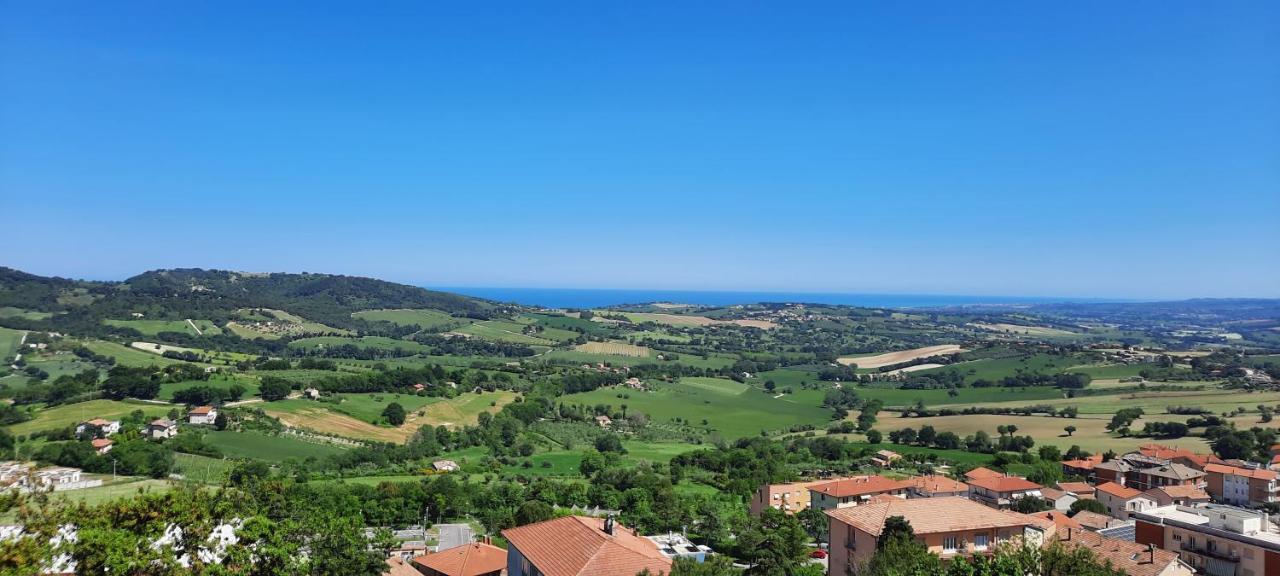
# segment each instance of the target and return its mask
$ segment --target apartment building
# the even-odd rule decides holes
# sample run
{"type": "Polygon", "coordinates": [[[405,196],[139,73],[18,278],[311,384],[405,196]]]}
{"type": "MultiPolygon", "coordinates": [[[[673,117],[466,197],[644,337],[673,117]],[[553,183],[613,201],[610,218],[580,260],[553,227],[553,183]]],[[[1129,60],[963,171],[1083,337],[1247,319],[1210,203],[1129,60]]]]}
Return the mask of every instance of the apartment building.
{"type": "Polygon", "coordinates": [[[894,496],[905,499],[912,485],[910,481],[894,480],[881,476],[860,476],[821,483],[810,487],[810,507],[820,510],[825,510],[857,506],[866,503],[876,496],[883,495],[894,496]]]}
{"type": "Polygon", "coordinates": [[[789,514],[794,514],[810,506],[810,487],[832,482],[832,480],[813,481],[779,484],[769,484],[760,486],[757,490],[750,503],[750,510],[752,515],[759,516],[766,508],[774,508],[789,514]]]}
{"type": "Polygon", "coordinates": [[[971,479],[967,482],[970,488],[969,497],[978,502],[997,508],[1008,508],[1014,500],[1028,496],[1042,497],[1040,485],[1020,477],[1004,476],[971,479]]]}
{"type": "Polygon", "coordinates": [[[1096,487],[1095,496],[1099,502],[1107,508],[1108,513],[1111,517],[1123,520],[1129,519],[1132,513],[1156,508],[1156,502],[1145,496],[1140,490],[1109,482],[1096,487]]]}
{"type": "Polygon", "coordinates": [[[1206,493],[1217,502],[1245,506],[1260,506],[1264,504],[1280,501],[1280,489],[1277,485],[1277,472],[1265,469],[1254,469],[1215,464],[1205,466],[1207,481],[1206,493]]]}
{"type": "Polygon", "coordinates": [[[1175,552],[1198,573],[1219,576],[1280,576],[1280,532],[1265,514],[1231,506],[1211,504],[1202,507],[1166,506],[1132,514],[1135,521],[1135,542],[1175,552]]]}

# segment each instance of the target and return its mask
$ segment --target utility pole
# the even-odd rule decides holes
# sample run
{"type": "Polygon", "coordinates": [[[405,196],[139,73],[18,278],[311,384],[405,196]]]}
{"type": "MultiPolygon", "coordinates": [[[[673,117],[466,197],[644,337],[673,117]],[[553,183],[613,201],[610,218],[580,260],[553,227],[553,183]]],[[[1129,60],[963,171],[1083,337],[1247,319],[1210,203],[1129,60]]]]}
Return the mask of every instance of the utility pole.
{"type": "Polygon", "coordinates": [[[113,464],[113,482],[114,484],[117,480],[116,469],[117,461],[114,457],[112,460],[113,464]]]}

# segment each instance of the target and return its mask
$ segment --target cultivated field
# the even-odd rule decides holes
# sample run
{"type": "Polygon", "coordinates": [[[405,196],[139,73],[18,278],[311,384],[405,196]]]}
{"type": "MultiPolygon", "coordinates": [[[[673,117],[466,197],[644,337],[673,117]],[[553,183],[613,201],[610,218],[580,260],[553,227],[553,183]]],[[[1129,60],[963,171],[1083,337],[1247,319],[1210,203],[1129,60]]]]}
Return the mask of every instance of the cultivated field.
{"type": "Polygon", "coordinates": [[[932,356],[965,352],[959,345],[945,344],[895,352],[864,356],[840,357],[837,362],[846,365],[855,365],[859,368],[866,369],[873,369],[901,363],[932,356]]]}
{"type": "Polygon", "coordinates": [[[121,320],[107,319],[104,323],[113,326],[134,329],[146,336],[154,336],[163,332],[172,332],[189,334],[193,336],[204,335],[215,335],[223,333],[221,329],[208,320],[198,320],[194,319],[189,322],[185,320],[121,320]]]}
{"type": "Polygon", "coordinates": [[[1068,337],[1079,336],[1079,334],[1070,331],[1047,327],[1018,325],[1005,323],[972,323],[970,326],[993,332],[1006,333],[1042,337],[1068,337]]]}
{"type": "MultiPolygon", "coordinates": [[[[1031,435],[1038,445],[1054,444],[1065,450],[1072,445],[1078,445],[1086,451],[1098,453],[1114,450],[1120,453],[1135,449],[1140,445],[1156,442],[1184,447],[1199,451],[1207,451],[1207,445],[1202,438],[1188,437],[1166,441],[1147,438],[1113,436],[1104,429],[1110,419],[1110,415],[1095,415],[1091,417],[1065,418],[1042,416],[979,415],[940,416],[920,418],[901,418],[895,413],[881,413],[876,428],[886,433],[908,427],[918,430],[925,425],[933,426],[938,432],[950,431],[962,437],[980,430],[988,433],[993,438],[997,437],[997,426],[1012,425],[1017,427],[1016,436],[1031,435]],[[1069,437],[1064,430],[1065,426],[1076,426],[1076,431],[1069,437]]],[[[1160,414],[1148,414],[1145,418],[1136,420],[1131,428],[1137,430],[1149,421],[1175,421],[1183,418],[1160,414]]]]}
{"type": "Polygon", "coordinates": [[[770,321],[745,319],[739,320],[717,320],[705,316],[680,314],[633,312],[621,313],[632,322],[637,324],[647,322],[651,322],[679,327],[689,327],[706,326],[720,324],[732,324],[740,326],[767,329],[776,328],[776,324],[770,321]]]}
{"type": "MultiPolygon", "coordinates": [[[[453,427],[476,424],[481,412],[495,413],[515,399],[516,393],[505,391],[476,394],[467,393],[451,399],[446,399],[402,396],[407,413],[406,423],[398,427],[382,426],[345,414],[339,406],[326,403],[299,399],[282,400],[259,405],[270,415],[279,419],[287,425],[350,438],[400,443],[405,441],[424,425],[453,427]],[[414,409],[408,407],[419,401],[414,409]]],[[[357,399],[346,409],[367,417],[375,408],[373,400],[357,399]]],[[[382,402],[375,403],[384,407],[394,395],[386,393],[382,402]]],[[[382,412],[378,406],[377,415],[382,412]]]]}
{"type": "Polygon", "coordinates": [[[6,328],[0,328],[0,363],[6,365],[13,360],[22,338],[23,331],[6,328]]]}
{"type": "Polygon", "coordinates": [[[384,310],[370,310],[353,313],[353,317],[371,321],[389,322],[395,324],[405,326],[414,326],[428,331],[445,328],[467,323],[467,320],[456,318],[443,311],[429,309],[388,309],[384,310]]]}
{"type": "Polygon", "coordinates": [[[533,345],[543,345],[547,346],[554,345],[555,341],[523,333],[526,325],[517,322],[500,320],[488,320],[469,325],[453,331],[454,333],[488,340],[518,344],[533,345]]]}
{"type": "Polygon", "coordinates": [[[348,450],[337,445],[308,442],[299,439],[248,432],[236,432],[227,430],[210,432],[204,435],[205,442],[219,449],[224,455],[234,458],[245,458],[276,462],[282,462],[289,459],[303,460],[309,457],[321,458],[348,450]]]}
{"type": "Polygon", "coordinates": [[[163,366],[180,363],[179,361],[164,357],[157,353],[147,352],[110,342],[95,340],[81,342],[87,348],[97,354],[114,357],[118,364],[134,367],[151,366],[163,366]]]}
{"type": "Polygon", "coordinates": [[[118,419],[136,410],[141,410],[148,416],[162,416],[175,406],[166,404],[156,404],[137,401],[119,401],[100,399],[39,410],[32,420],[12,425],[7,429],[14,435],[25,435],[33,432],[67,427],[97,417],[112,419],[118,419]]]}
{"type": "Polygon", "coordinates": [[[629,344],[628,343],[611,341],[609,342],[589,342],[576,346],[575,350],[586,353],[637,357],[640,358],[646,358],[651,355],[651,351],[648,347],[629,344]]]}
{"type": "Polygon", "coordinates": [[[362,348],[370,348],[382,350],[401,350],[407,354],[414,354],[429,351],[430,348],[417,342],[380,336],[366,336],[357,338],[336,336],[318,336],[293,340],[287,345],[291,348],[308,350],[352,345],[362,348]]]}

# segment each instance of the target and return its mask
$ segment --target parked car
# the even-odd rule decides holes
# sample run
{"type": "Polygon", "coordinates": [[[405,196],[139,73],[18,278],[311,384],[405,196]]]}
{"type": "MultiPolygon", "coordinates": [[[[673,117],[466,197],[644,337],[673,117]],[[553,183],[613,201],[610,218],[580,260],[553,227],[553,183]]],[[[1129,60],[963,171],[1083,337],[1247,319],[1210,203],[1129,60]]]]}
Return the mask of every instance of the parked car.
{"type": "Polygon", "coordinates": [[[828,555],[827,551],[819,549],[813,551],[810,555],[811,558],[822,559],[826,558],[828,555]]]}

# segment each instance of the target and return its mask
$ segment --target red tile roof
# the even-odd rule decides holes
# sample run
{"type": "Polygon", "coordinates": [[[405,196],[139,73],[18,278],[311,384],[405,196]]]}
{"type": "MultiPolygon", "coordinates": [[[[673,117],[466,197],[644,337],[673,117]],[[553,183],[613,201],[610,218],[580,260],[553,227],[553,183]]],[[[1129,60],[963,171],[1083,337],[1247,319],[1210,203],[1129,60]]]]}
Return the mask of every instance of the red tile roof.
{"type": "Polygon", "coordinates": [[[999,493],[1038,490],[1043,486],[1019,477],[1000,476],[1000,477],[983,478],[971,479],[967,484],[999,493]]]}
{"type": "Polygon", "coordinates": [[[381,574],[384,576],[421,576],[421,573],[416,569],[405,563],[399,557],[386,559],[387,569],[381,574]]]}
{"type": "Polygon", "coordinates": [[[1102,529],[1108,527],[1111,520],[1109,516],[1100,513],[1083,510],[1074,515],[1071,519],[1090,529],[1102,529]]]}
{"type": "Polygon", "coordinates": [[[191,409],[188,414],[202,415],[210,414],[209,413],[214,410],[212,406],[202,406],[191,409]]]}
{"type": "Polygon", "coordinates": [[[1111,482],[1107,482],[1096,487],[1096,491],[1105,493],[1118,498],[1128,500],[1141,495],[1141,491],[1111,482]]]}
{"type": "Polygon", "coordinates": [[[1084,527],[1080,523],[1069,517],[1064,512],[1053,510],[1031,514],[1031,516],[1050,521],[1059,528],[1064,528],[1083,529],[1084,527]]]}
{"type": "Polygon", "coordinates": [[[95,439],[91,441],[91,445],[96,449],[100,449],[104,447],[112,445],[113,441],[109,439],[95,439]]]}
{"type": "Polygon", "coordinates": [[[1216,464],[1211,464],[1206,466],[1204,471],[1207,473],[1213,473],[1226,474],[1264,480],[1275,480],[1277,477],[1277,472],[1269,470],[1242,468],[1216,464]]]}
{"type": "Polygon", "coordinates": [[[438,553],[418,557],[413,560],[415,564],[449,576],[479,576],[506,569],[508,551],[491,545],[477,542],[451,548],[438,553]]]}
{"type": "Polygon", "coordinates": [[[888,517],[901,516],[909,522],[917,535],[993,528],[1037,525],[1038,520],[1026,515],[995,509],[962,497],[943,497],[923,499],[896,499],[874,502],[852,507],[829,510],[825,512],[831,518],[875,536],[879,536],[888,517]]]}
{"type": "Polygon", "coordinates": [[[603,531],[605,519],[576,516],[570,516],[510,529],[502,531],[504,537],[545,576],[633,576],[647,568],[651,573],[670,572],[673,561],[664,557],[652,541],[638,536],[619,524],[615,525],[612,536],[603,531]]]}
{"type": "Polygon", "coordinates": [[[965,478],[972,480],[972,479],[1001,477],[1005,474],[983,467],[979,467],[971,470],[965,474],[965,478]]]}
{"type": "Polygon", "coordinates": [[[1159,491],[1174,499],[1209,500],[1209,496],[1204,490],[1191,485],[1172,485],[1152,488],[1147,492],[1159,491]]]}
{"type": "Polygon", "coordinates": [[[911,484],[913,488],[923,493],[929,494],[942,493],[962,493],[968,491],[968,486],[964,483],[952,479],[944,476],[930,475],[925,476],[912,477],[907,479],[911,484]]]}
{"type": "Polygon", "coordinates": [[[1094,490],[1094,486],[1085,482],[1059,482],[1057,485],[1058,488],[1064,491],[1076,494],[1078,496],[1084,494],[1093,494],[1094,490]]]}
{"type": "Polygon", "coordinates": [[[811,491],[821,493],[831,497],[842,498],[856,496],[877,494],[899,490],[903,490],[911,486],[911,482],[894,480],[881,476],[861,476],[857,477],[842,479],[831,482],[810,487],[811,491]]]}
{"type": "MultiPolygon", "coordinates": [[[[1104,536],[1095,532],[1085,530],[1075,531],[1058,530],[1056,537],[1064,545],[1088,549],[1098,558],[1109,562],[1115,568],[1130,576],[1157,576],[1164,573],[1171,565],[1179,563],[1179,556],[1177,552],[1157,548],[1149,549],[1146,545],[1104,536]]],[[[1189,569],[1183,573],[1190,573],[1189,569]]]]}

